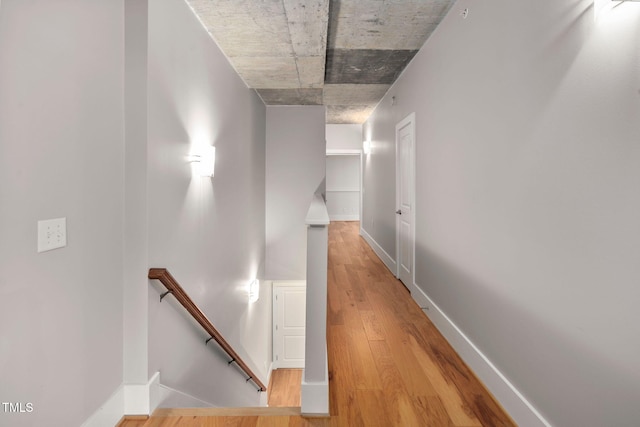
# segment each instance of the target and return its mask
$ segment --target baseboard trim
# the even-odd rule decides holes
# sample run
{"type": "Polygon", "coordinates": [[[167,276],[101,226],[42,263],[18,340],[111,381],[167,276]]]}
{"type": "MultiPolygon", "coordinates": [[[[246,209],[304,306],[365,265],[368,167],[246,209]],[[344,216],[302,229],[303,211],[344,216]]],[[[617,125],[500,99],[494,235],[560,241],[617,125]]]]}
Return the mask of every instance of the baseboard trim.
{"type": "Polygon", "coordinates": [[[411,288],[412,297],[464,361],[473,371],[518,425],[537,427],[551,427],[551,425],[499,370],[431,299],[421,288],[414,284],[411,288]]]}
{"type": "MultiPolygon", "coordinates": [[[[305,374],[303,370],[301,389],[301,415],[305,417],[330,417],[329,398],[329,384],[328,363],[325,363],[325,370],[324,379],[321,381],[306,382],[305,378],[305,374]]],[[[325,361],[328,361],[327,356],[325,356],[325,361]]]]}
{"type": "Polygon", "coordinates": [[[116,390],[97,411],[92,414],[80,427],[100,427],[117,425],[124,416],[124,385],[120,385],[116,390]]]}
{"type": "Polygon", "coordinates": [[[88,418],[82,425],[82,427],[95,427],[112,426],[116,425],[127,415],[149,415],[155,408],[159,402],[157,398],[159,395],[158,388],[160,387],[159,380],[159,372],[155,373],[147,384],[122,384],[118,388],[97,411],[88,418]]]}
{"type": "Polygon", "coordinates": [[[307,417],[329,417],[329,386],[328,381],[316,382],[310,383],[303,380],[301,386],[301,400],[302,404],[301,409],[301,415],[307,417]]]}
{"type": "Polygon", "coordinates": [[[124,415],[148,415],[155,409],[152,404],[152,400],[150,397],[155,394],[151,389],[155,390],[160,384],[160,373],[156,372],[152,377],[147,384],[138,385],[136,384],[124,384],[124,415]]]}
{"type": "Polygon", "coordinates": [[[211,403],[198,398],[191,395],[178,390],[172,388],[162,384],[158,384],[158,391],[157,393],[158,399],[157,403],[154,408],[152,408],[150,413],[155,414],[155,411],[161,403],[165,401],[170,395],[175,395],[179,396],[183,399],[183,403],[179,406],[187,407],[201,408],[215,408],[218,406],[211,403]]]}
{"type": "Polygon", "coordinates": [[[360,230],[360,234],[365,240],[376,254],[382,261],[387,267],[395,277],[397,273],[396,261],[377,243],[373,237],[368,234],[365,229],[361,227],[360,230]]]}

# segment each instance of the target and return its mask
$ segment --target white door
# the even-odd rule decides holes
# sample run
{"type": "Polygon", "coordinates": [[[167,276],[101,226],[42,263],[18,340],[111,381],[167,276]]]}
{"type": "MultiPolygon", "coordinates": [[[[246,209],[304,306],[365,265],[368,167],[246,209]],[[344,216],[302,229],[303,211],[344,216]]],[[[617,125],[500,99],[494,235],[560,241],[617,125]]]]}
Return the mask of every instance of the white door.
{"type": "Polygon", "coordinates": [[[305,283],[295,284],[283,284],[275,282],[273,286],[273,368],[304,368],[305,354],[305,330],[306,308],[306,287],[305,283]]]}
{"type": "Polygon", "coordinates": [[[413,113],[396,125],[396,195],[397,203],[396,218],[397,265],[398,269],[397,275],[410,290],[413,285],[414,261],[414,159],[415,133],[415,114],[413,113]]]}

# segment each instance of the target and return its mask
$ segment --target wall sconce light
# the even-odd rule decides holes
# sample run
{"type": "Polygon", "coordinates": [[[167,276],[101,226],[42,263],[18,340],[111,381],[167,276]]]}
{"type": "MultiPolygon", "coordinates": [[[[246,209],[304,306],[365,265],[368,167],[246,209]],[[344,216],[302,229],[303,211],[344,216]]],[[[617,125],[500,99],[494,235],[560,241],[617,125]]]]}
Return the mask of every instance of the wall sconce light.
{"type": "MultiPolygon", "coordinates": [[[[613,11],[615,8],[623,3],[633,2],[638,3],[640,0],[594,0],[594,13],[595,21],[598,21],[599,19],[604,17],[613,11]]],[[[638,6],[637,4],[634,6],[638,6]]]]}
{"type": "Polygon", "coordinates": [[[368,154],[367,155],[371,153],[371,141],[367,140],[366,140],[364,141],[363,142],[363,150],[364,154],[368,154]]]}
{"type": "Polygon", "coordinates": [[[257,302],[259,298],[259,294],[260,284],[258,279],[256,279],[250,283],[249,286],[248,292],[249,302],[253,303],[257,302]]]}
{"type": "Polygon", "coordinates": [[[189,160],[191,163],[195,163],[195,169],[201,177],[214,177],[215,161],[215,147],[208,145],[202,145],[194,148],[194,153],[190,156],[189,160]]]}

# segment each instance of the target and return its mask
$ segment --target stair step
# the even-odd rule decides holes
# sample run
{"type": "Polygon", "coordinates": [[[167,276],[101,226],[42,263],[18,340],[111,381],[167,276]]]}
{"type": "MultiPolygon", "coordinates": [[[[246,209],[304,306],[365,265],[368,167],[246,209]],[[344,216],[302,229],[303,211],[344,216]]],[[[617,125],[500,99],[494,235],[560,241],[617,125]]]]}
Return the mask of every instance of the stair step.
{"type": "Polygon", "coordinates": [[[301,416],[301,407],[238,407],[236,408],[158,408],[153,412],[152,417],[196,416],[200,417],[219,416],[301,416]]]}

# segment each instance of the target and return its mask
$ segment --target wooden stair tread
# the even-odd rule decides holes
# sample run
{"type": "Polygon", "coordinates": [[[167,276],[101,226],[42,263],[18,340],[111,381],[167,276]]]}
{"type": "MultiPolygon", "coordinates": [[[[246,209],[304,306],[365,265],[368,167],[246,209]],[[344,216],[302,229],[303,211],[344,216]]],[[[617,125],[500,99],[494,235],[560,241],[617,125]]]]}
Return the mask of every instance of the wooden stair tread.
{"type": "Polygon", "coordinates": [[[244,407],[228,408],[224,408],[158,408],[153,412],[152,417],[196,416],[201,417],[226,416],[301,416],[301,407],[244,407]]]}

